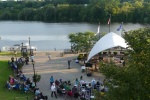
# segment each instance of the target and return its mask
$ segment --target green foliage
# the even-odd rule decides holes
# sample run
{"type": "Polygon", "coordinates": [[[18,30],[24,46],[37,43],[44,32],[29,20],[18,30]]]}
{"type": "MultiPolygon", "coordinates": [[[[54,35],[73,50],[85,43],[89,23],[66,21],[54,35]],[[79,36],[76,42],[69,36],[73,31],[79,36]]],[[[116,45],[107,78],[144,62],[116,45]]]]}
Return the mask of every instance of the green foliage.
{"type": "Polygon", "coordinates": [[[17,63],[17,65],[18,69],[22,69],[22,68],[24,64],[25,63],[17,63]]]}
{"type": "Polygon", "coordinates": [[[102,73],[106,76],[106,78],[110,80],[110,81],[105,83],[106,86],[108,86],[109,90],[104,99],[105,100],[149,100],[150,98],[150,80],[149,76],[150,70],[149,66],[150,64],[149,60],[150,54],[150,41],[149,43],[150,35],[150,28],[145,28],[143,29],[142,29],[131,31],[125,34],[124,37],[128,44],[129,48],[128,53],[129,55],[128,59],[124,60],[126,61],[126,63],[125,67],[120,67],[114,64],[115,63],[105,64],[101,63],[101,67],[100,69],[102,73]]]}
{"type": "Polygon", "coordinates": [[[106,23],[108,20],[110,13],[112,16],[112,22],[133,22],[150,23],[150,2],[147,0],[98,0],[56,0],[34,1],[30,1],[26,0],[28,1],[21,1],[15,2],[11,1],[5,2],[0,2],[0,20],[16,20],[35,21],[55,22],[99,22],[106,23]]]}
{"type": "Polygon", "coordinates": [[[29,53],[27,52],[23,52],[23,55],[21,56],[25,57],[23,58],[28,57],[29,53]]]}
{"type": "MultiPolygon", "coordinates": [[[[11,52],[0,52],[0,56],[15,56],[15,55],[14,51],[9,51],[11,52]]],[[[17,52],[16,56],[21,56],[21,52],[17,52]]]]}
{"type": "Polygon", "coordinates": [[[8,82],[8,79],[9,75],[13,75],[13,73],[12,69],[8,67],[8,61],[0,61],[0,96],[1,100],[14,100],[15,97],[28,97],[29,100],[32,100],[33,98],[33,93],[29,92],[28,92],[24,94],[23,95],[20,91],[12,90],[5,89],[4,87],[6,83],[7,80],[8,82]]]}
{"type": "Polygon", "coordinates": [[[84,55],[83,54],[79,54],[77,58],[79,60],[81,60],[82,59],[84,55]]]}
{"type": "Polygon", "coordinates": [[[38,75],[37,72],[34,76],[33,74],[32,80],[33,78],[33,82],[39,82],[41,78],[41,75],[38,75]]]}
{"type": "Polygon", "coordinates": [[[93,44],[96,42],[96,37],[95,37],[93,32],[83,32],[85,33],[80,32],[78,33],[72,33],[68,35],[68,36],[70,40],[71,45],[72,43],[72,49],[78,52],[88,52],[93,44]]]}

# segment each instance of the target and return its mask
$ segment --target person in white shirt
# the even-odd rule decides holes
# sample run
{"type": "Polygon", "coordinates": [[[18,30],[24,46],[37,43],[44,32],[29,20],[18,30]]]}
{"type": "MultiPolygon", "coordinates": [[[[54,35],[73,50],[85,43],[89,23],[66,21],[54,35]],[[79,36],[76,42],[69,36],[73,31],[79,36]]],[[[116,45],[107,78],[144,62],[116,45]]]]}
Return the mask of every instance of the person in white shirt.
{"type": "Polygon", "coordinates": [[[77,59],[74,61],[77,63],[79,63],[79,60],[77,59]]]}
{"type": "Polygon", "coordinates": [[[48,55],[49,60],[51,60],[51,54],[48,55]]]}
{"type": "Polygon", "coordinates": [[[81,65],[81,71],[84,72],[85,72],[86,67],[85,66],[84,64],[82,67],[81,65]]]}
{"type": "Polygon", "coordinates": [[[30,57],[31,62],[34,61],[34,56],[32,54],[30,57]]]}
{"type": "Polygon", "coordinates": [[[54,82],[51,87],[51,97],[53,97],[53,92],[54,94],[57,99],[56,91],[56,87],[54,82]]]}

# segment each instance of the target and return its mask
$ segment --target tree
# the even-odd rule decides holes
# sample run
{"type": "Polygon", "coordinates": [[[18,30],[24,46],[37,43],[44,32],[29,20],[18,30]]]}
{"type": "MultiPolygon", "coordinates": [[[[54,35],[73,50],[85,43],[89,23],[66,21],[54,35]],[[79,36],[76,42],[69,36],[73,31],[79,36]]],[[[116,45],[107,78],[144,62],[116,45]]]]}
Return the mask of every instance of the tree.
{"type": "Polygon", "coordinates": [[[105,64],[101,63],[101,67],[100,69],[102,73],[106,76],[106,78],[110,80],[110,79],[112,80],[108,82],[107,81],[106,86],[108,86],[109,91],[106,94],[104,98],[106,100],[149,100],[150,98],[150,80],[149,76],[150,70],[150,64],[149,60],[150,54],[150,28],[145,28],[143,29],[142,29],[131,31],[125,34],[124,37],[129,47],[127,59],[124,61],[126,61],[126,65],[124,67],[120,67],[114,64],[115,63],[105,64]]]}
{"type": "Polygon", "coordinates": [[[35,77],[33,74],[32,80],[33,78],[33,82],[39,82],[41,78],[41,75],[38,75],[36,72],[35,77]]]}
{"type": "Polygon", "coordinates": [[[96,37],[95,37],[93,32],[83,32],[85,33],[80,32],[78,33],[72,33],[68,35],[68,36],[70,40],[71,45],[72,43],[72,49],[76,51],[77,52],[81,52],[79,51],[84,52],[88,52],[91,47],[95,42],[96,41],[96,37]]]}

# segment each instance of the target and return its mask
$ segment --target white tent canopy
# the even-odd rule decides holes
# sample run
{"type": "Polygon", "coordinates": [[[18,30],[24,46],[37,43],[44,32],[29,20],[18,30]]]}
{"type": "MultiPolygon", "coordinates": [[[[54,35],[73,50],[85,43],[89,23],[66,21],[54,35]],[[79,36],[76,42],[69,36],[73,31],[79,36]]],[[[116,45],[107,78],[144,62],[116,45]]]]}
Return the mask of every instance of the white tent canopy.
{"type": "Polygon", "coordinates": [[[91,50],[88,56],[87,62],[94,56],[100,52],[111,48],[119,46],[125,48],[127,47],[127,44],[126,44],[124,39],[120,36],[115,33],[111,32],[107,34],[100,39],[98,40],[100,41],[97,41],[93,48],[91,50]]]}

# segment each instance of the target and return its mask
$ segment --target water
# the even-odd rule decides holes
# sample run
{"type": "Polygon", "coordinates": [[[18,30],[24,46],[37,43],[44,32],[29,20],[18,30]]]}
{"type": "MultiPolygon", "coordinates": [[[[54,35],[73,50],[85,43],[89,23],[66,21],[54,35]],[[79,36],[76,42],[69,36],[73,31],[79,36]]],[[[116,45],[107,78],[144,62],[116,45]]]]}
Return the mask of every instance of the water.
{"type": "MultiPolygon", "coordinates": [[[[90,31],[95,33],[97,32],[98,24],[84,23],[52,23],[36,22],[28,21],[30,22],[18,21],[1,21],[0,24],[0,36],[1,38],[0,43],[0,47],[7,46],[12,46],[15,44],[27,43],[30,40],[28,39],[30,36],[31,44],[31,45],[36,46],[37,46],[38,50],[54,50],[55,47],[58,50],[69,49],[70,47],[69,39],[68,38],[68,34],[73,33],[90,31]]],[[[137,24],[127,23],[128,24],[124,24],[123,26],[126,31],[132,30],[145,27],[150,25],[137,24]]],[[[121,31],[118,32],[117,29],[120,25],[120,23],[115,23],[111,25],[111,31],[116,33],[120,35],[121,33],[121,31]]],[[[100,32],[103,32],[108,33],[109,29],[109,27],[106,22],[106,24],[105,25],[101,25],[100,32]]]]}

